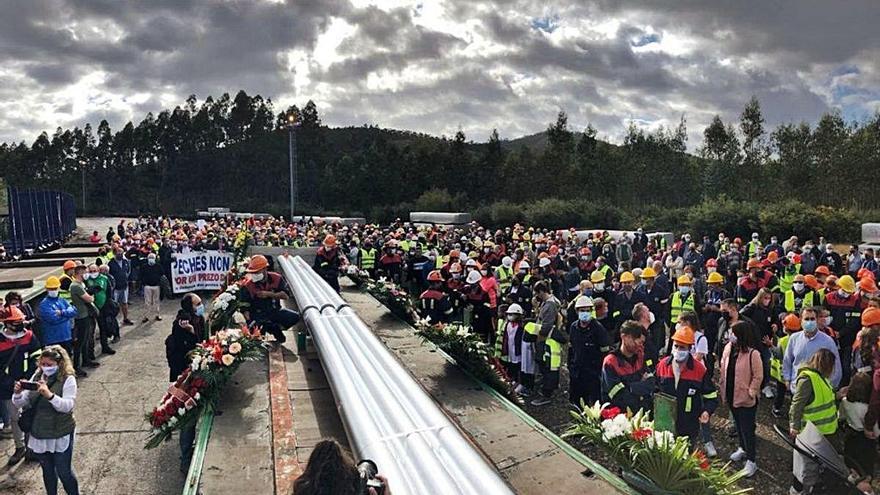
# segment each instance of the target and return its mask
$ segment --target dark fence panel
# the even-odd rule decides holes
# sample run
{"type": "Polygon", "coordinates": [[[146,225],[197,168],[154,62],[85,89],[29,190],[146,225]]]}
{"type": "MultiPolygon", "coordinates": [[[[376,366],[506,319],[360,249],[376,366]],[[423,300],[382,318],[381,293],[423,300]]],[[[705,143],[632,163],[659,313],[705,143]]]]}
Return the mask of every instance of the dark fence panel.
{"type": "Polygon", "coordinates": [[[22,189],[9,186],[7,190],[9,215],[8,220],[8,239],[5,244],[9,253],[15,255],[21,254],[27,249],[33,249],[63,240],[76,229],[76,208],[73,196],[65,192],[22,189]]]}

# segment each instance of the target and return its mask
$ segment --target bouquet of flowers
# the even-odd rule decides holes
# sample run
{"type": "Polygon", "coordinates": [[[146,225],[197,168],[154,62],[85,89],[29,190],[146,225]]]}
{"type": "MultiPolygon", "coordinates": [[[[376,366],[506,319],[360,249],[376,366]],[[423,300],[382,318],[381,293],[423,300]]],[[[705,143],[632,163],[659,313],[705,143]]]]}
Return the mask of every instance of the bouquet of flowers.
{"type": "Polygon", "coordinates": [[[419,319],[412,299],[407,292],[393,282],[381,277],[378,281],[368,280],[366,287],[367,292],[369,293],[388,308],[392,313],[408,323],[413,324],[419,319]]]}
{"type": "Polygon", "coordinates": [[[174,431],[182,429],[195,423],[204,408],[214,408],[224,386],[243,362],[260,359],[266,351],[259,328],[251,329],[243,325],[240,329],[221,330],[207,340],[199,344],[189,355],[191,359],[190,366],[184,370],[159,403],[145,418],[151,424],[151,432],[144,448],[154,448],[169,438],[174,431]]]}
{"type": "Polygon", "coordinates": [[[751,490],[738,488],[737,483],[744,475],[743,471],[731,473],[728,466],[710,462],[701,451],[691,452],[689,441],[686,437],[677,437],[668,431],[655,431],[647,413],[640,410],[634,414],[597,402],[592,406],[583,406],[582,410],[571,412],[574,422],[562,437],[581,437],[606,452],[622,470],[624,480],[642,492],[649,493],[661,491],[689,495],[705,494],[732,495],[744,493],[751,490]]]}
{"type": "Polygon", "coordinates": [[[430,341],[450,356],[463,368],[478,380],[489,385],[515,403],[520,403],[522,399],[515,393],[513,385],[507,378],[502,366],[494,359],[492,351],[488,345],[481,340],[480,336],[472,332],[470,327],[460,323],[442,324],[431,325],[428,320],[420,320],[415,323],[417,333],[423,340],[430,341]]]}
{"type": "Polygon", "coordinates": [[[354,283],[356,287],[361,287],[365,284],[370,281],[369,273],[365,270],[358,269],[358,267],[354,265],[349,265],[346,269],[346,274],[350,280],[354,283]]]}
{"type": "Polygon", "coordinates": [[[233,283],[225,288],[225,290],[214,297],[211,303],[210,311],[208,316],[209,328],[213,331],[236,326],[244,323],[243,317],[237,318],[235,313],[244,309],[248,305],[241,300],[241,287],[237,283],[233,283]]]}

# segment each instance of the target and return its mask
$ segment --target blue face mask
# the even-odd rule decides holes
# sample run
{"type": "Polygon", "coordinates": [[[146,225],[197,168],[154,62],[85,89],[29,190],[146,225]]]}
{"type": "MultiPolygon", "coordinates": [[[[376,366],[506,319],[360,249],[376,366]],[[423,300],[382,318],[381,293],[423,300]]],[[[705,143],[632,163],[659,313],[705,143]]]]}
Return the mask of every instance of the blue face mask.
{"type": "Polygon", "coordinates": [[[804,320],[802,323],[802,328],[805,332],[810,334],[815,333],[818,328],[816,320],[804,320]]]}
{"type": "Polygon", "coordinates": [[[586,289],[583,293],[583,295],[587,296],[591,296],[593,291],[591,290],[593,289],[586,289]]]}
{"type": "Polygon", "coordinates": [[[204,316],[205,312],[205,308],[203,304],[200,304],[194,308],[196,316],[204,316]]]}
{"type": "Polygon", "coordinates": [[[592,316],[590,312],[579,312],[578,315],[578,319],[582,322],[589,322],[592,316]]]}
{"type": "Polygon", "coordinates": [[[680,286],[679,289],[680,293],[685,296],[689,294],[691,290],[691,287],[689,286],[680,286]]]}

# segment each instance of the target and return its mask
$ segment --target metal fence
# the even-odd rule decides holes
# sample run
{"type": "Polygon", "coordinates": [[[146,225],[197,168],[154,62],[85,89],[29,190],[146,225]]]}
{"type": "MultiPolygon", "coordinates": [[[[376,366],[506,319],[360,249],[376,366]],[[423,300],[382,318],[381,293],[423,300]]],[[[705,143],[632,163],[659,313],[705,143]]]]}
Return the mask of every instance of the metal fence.
{"type": "Polygon", "coordinates": [[[27,249],[33,249],[63,240],[76,229],[76,208],[73,196],[64,192],[27,189],[19,189],[11,186],[6,189],[7,194],[8,216],[6,220],[6,230],[3,241],[8,253],[15,255],[21,254],[27,249]]]}

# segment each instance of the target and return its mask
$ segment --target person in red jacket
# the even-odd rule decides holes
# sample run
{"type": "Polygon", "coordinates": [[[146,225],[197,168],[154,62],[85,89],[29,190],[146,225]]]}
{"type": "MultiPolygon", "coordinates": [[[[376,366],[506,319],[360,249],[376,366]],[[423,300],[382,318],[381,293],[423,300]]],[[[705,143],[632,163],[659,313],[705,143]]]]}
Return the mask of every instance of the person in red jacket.
{"type": "Polygon", "coordinates": [[[0,406],[5,407],[9,417],[15,450],[7,462],[7,466],[13,466],[24,458],[26,452],[25,436],[18,425],[19,409],[13,405],[12,400],[14,385],[16,381],[30,378],[37,369],[36,362],[40,352],[41,344],[32,331],[25,327],[25,314],[16,306],[7,306],[0,309],[0,366],[5,366],[0,371],[0,406]]]}
{"type": "Polygon", "coordinates": [[[681,326],[672,337],[673,344],[672,355],[661,359],[657,367],[657,376],[659,391],[675,397],[677,401],[676,435],[689,437],[692,446],[696,447],[699,437],[700,425],[708,423],[710,416],[717,409],[718,393],[704,364],[694,358],[690,351],[694,343],[694,332],[689,326],[681,326]]]}
{"type": "Polygon", "coordinates": [[[278,273],[269,271],[269,263],[267,258],[262,255],[255,255],[251,259],[246,270],[248,275],[243,285],[243,302],[248,303],[248,309],[244,315],[247,320],[262,327],[265,332],[271,333],[280,345],[286,341],[283,331],[295,325],[300,319],[299,313],[280,306],[280,301],[289,298],[287,285],[283,277],[278,273]]]}
{"type": "Polygon", "coordinates": [[[428,276],[429,288],[420,295],[419,308],[419,315],[423,318],[428,319],[431,324],[448,322],[453,310],[448,295],[442,291],[444,281],[439,270],[433,270],[428,276]]]}
{"type": "Polygon", "coordinates": [[[313,267],[318,274],[338,293],[340,289],[338,278],[341,269],[348,264],[346,257],[341,255],[337,246],[336,237],[332,234],[326,236],[321,246],[317,251],[313,267]]]}

